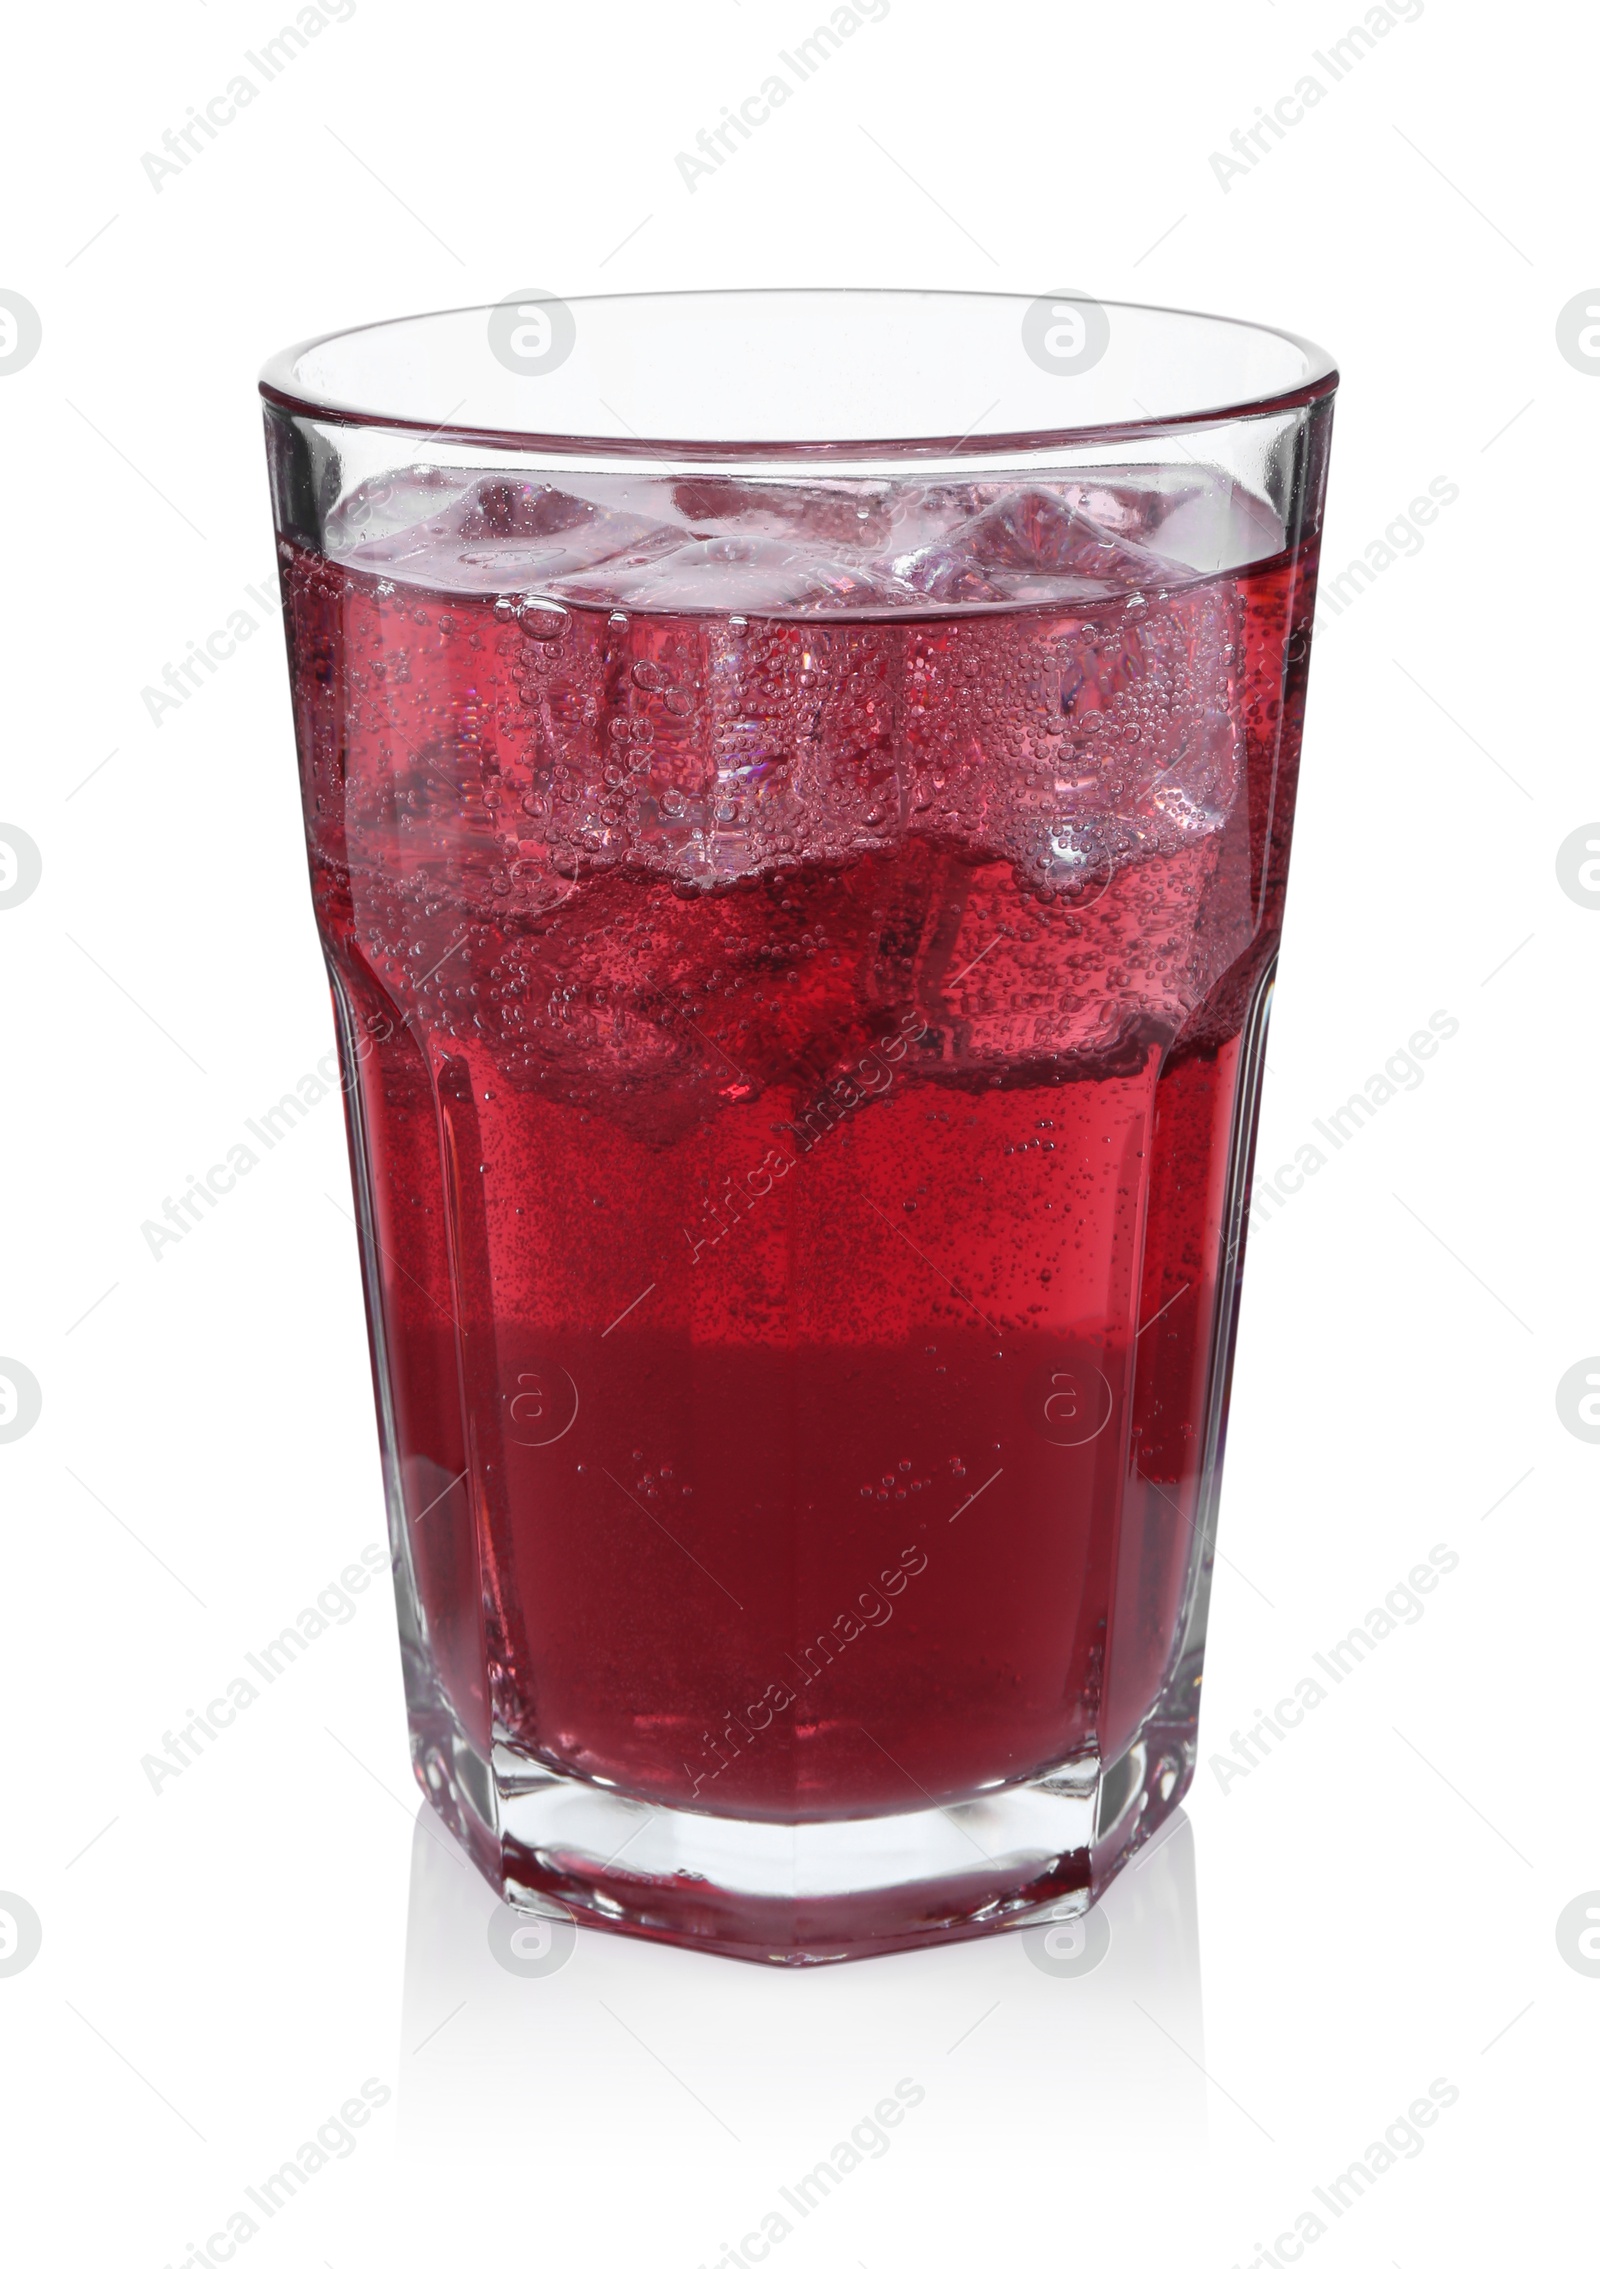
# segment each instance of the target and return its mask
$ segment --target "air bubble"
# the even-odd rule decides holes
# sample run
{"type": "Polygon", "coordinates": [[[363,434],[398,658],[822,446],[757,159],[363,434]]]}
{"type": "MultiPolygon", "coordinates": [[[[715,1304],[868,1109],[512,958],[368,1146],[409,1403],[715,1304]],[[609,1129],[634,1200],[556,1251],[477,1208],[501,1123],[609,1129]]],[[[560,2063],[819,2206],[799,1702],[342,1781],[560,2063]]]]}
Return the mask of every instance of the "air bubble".
{"type": "Polygon", "coordinates": [[[525,599],[517,610],[518,625],[525,636],[541,640],[551,640],[563,636],[570,619],[567,609],[555,601],[546,599],[525,599]]]}

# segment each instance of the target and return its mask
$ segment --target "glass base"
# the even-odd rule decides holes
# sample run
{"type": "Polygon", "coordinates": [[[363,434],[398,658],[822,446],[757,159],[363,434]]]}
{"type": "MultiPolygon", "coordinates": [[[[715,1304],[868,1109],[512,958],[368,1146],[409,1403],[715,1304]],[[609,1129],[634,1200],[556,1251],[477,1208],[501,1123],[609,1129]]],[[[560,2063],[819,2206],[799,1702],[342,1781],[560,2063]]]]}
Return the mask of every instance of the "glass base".
{"type": "Polygon", "coordinates": [[[871,1819],[787,1824],[717,1816],[633,1800],[535,1764],[506,1749],[485,1760],[446,1713],[413,1716],[414,1764],[428,1799],[503,1899],[528,1911],[563,1912],[581,1924],[751,1960],[801,1967],[900,1950],[1083,1914],[1180,1802],[1193,1776],[1194,1725],[1150,1722],[1123,1757],[1105,1769],[1094,1757],[964,1803],[871,1819]]]}

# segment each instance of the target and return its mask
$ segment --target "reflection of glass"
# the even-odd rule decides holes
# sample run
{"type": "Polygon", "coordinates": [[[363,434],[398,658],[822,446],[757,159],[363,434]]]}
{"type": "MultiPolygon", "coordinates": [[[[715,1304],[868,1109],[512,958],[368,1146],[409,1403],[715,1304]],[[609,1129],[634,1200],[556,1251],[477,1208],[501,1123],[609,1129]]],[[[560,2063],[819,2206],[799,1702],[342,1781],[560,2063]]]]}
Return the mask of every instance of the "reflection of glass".
{"type": "MultiPolygon", "coordinates": [[[[631,2194],[670,2217],[643,2257],[712,2262],[726,2215],[777,2202],[777,2188],[849,2126],[903,2076],[929,2091],[892,2149],[931,2129],[989,2168],[1075,2168],[1086,2182],[1098,2165],[1162,2165],[1205,2150],[1208,2120],[1192,1828],[1182,1813],[1136,1858],[1077,1930],[1108,1924],[1109,1946],[1081,1975],[1029,1956],[1051,1944],[1050,1928],[986,1938],[951,1959],[908,1958],[826,1987],[777,1980],[762,1990],[746,1971],[577,1932],[568,1957],[540,1968],[541,1945],[530,1943],[527,1975],[495,1956],[490,1931],[533,1920],[499,1907],[429,1815],[420,1818],[414,1842],[400,2059],[401,2158],[438,2168],[513,2164],[534,2131],[550,2184],[571,2180],[574,2213],[626,2136],[631,2194]]],[[[439,2184],[439,2234],[459,2212],[459,2186],[439,2184]]]]}
{"type": "Polygon", "coordinates": [[[548,348],[528,359],[522,306],[378,325],[281,356],[264,383],[313,883],[344,1047],[418,1774],[442,1815],[509,1899],[560,1902],[585,1920],[768,1959],[821,1961],[1081,1910],[1177,1803],[1189,1778],[1257,1073],[1285,882],[1332,388],[1325,357],[1280,333],[1159,311],[960,295],[759,293],[532,305],[548,348]]]}

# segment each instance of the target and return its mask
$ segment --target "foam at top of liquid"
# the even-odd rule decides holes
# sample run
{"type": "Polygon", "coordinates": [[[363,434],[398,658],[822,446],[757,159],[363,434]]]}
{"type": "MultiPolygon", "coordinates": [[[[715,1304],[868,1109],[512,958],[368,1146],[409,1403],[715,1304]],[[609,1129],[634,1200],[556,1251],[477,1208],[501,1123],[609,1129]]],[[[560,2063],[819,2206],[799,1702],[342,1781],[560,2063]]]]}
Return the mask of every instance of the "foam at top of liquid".
{"type": "Polygon", "coordinates": [[[410,468],[364,483],[336,506],[328,525],[329,552],[342,563],[399,583],[462,596],[538,595],[575,605],[653,613],[874,616],[1099,604],[1160,593],[1272,556],[1284,546],[1283,525],[1271,506],[1220,474],[1200,468],[1123,467],[1013,481],[746,481],[719,475],[673,478],[573,472],[556,485],[537,477],[410,468]]]}

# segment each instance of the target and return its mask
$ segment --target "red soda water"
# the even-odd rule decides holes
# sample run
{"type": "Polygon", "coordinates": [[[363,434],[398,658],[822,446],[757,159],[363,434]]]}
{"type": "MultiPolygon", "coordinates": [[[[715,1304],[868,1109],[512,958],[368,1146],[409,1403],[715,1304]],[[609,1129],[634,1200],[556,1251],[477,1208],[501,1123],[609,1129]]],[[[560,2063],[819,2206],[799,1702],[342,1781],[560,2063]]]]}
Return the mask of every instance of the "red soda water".
{"type": "Polygon", "coordinates": [[[1153,1716],[1194,1711],[1174,1693],[1208,1465],[1218,1451],[1259,1013],[1278,941],[1314,562],[1252,506],[1184,469],[885,496],[866,483],[572,482],[430,473],[348,500],[334,558],[281,547],[314,887],[346,1048],[381,1419],[421,1616],[410,1643],[439,1714],[474,1751],[688,1811],[800,1823],[923,1810],[1126,1750],[1153,1716]],[[1232,531],[1212,569],[1195,526],[1232,531]]]}

